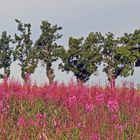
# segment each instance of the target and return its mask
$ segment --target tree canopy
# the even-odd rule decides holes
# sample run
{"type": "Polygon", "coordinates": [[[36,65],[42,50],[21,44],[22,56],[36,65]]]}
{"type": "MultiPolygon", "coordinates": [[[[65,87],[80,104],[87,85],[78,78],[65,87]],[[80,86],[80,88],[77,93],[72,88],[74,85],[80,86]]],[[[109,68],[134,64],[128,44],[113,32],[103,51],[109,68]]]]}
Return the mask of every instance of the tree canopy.
{"type": "Polygon", "coordinates": [[[85,41],[83,37],[77,39],[72,37],[69,38],[69,47],[67,51],[65,52],[65,56],[63,55],[64,58],[62,59],[63,63],[62,63],[58,66],[63,70],[61,71],[73,72],[77,79],[77,81],[85,82],[89,80],[90,76],[94,73],[95,74],[97,73],[98,65],[99,64],[101,63],[102,57],[100,53],[101,45],[101,34],[99,33],[90,33],[86,39],[85,38],[85,41]]]}
{"type": "Polygon", "coordinates": [[[4,68],[4,74],[0,74],[0,78],[5,78],[10,76],[10,66],[12,62],[12,57],[13,47],[10,47],[10,43],[12,42],[11,36],[6,34],[8,33],[5,31],[3,32],[2,33],[0,40],[0,69],[3,68],[4,68]]]}

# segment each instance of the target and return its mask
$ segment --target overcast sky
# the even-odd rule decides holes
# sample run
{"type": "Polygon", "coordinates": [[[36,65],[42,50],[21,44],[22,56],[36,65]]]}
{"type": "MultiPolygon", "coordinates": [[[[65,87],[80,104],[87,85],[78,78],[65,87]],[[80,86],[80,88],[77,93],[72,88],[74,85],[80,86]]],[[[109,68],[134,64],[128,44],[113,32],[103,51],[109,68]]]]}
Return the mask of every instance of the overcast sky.
{"type": "MultiPolygon", "coordinates": [[[[0,0],[0,32],[7,30],[8,33],[12,35],[16,32],[16,24],[14,20],[16,18],[23,21],[23,22],[28,23],[28,22],[32,24],[32,37],[34,41],[39,35],[40,31],[40,24],[42,20],[47,20],[53,24],[56,24],[63,27],[63,30],[60,32],[63,34],[63,38],[58,42],[66,46],[67,46],[69,36],[79,37],[82,36],[87,36],[89,32],[93,32],[98,31],[103,33],[112,32],[117,36],[121,35],[125,32],[133,32],[135,29],[140,28],[140,0],[0,0]]],[[[43,68],[37,69],[33,77],[34,81],[36,79],[38,83],[42,83],[47,80],[45,73],[43,68]]],[[[96,82],[105,83],[106,79],[106,75],[100,72],[99,77],[92,77],[88,84],[96,82]]],[[[72,79],[72,74],[67,75],[63,74],[58,70],[55,78],[61,81],[67,82],[71,77],[72,79]]],[[[138,73],[140,69],[139,67],[135,72],[134,76],[127,78],[127,80],[137,83],[140,81],[140,77],[138,73]]],[[[19,68],[14,63],[11,68],[12,68],[12,76],[16,77],[16,78],[20,79],[20,75],[19,68]]],[[[119,78],[117,81],[119,82],[125,79],[119,78]]]]}

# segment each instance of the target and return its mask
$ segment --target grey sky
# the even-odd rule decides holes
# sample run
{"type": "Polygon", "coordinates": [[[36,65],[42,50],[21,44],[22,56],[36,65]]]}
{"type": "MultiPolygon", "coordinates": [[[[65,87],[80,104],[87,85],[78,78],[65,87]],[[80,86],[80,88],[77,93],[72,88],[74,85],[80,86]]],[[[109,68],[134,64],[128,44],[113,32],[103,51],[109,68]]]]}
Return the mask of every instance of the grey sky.
{"type": "MultiPolygon", "coordinates": [[[[9,34],[12,34],[16,32],[16,25],[14,19],[17,18],[25,22],[30,22],[32,25],[32,34],[33,32],[32,38],[35,40],[38,36],[40,32],[39,27],[42,20],[47,20],[53,24],[61,25],[64,29],[60,32],[63,34],[63,38],[58,42],[66,46],[67,46],[68,37],[71,36],[78,37],[82,36],[86,36],[89,32],[93,32],[98,31],[103,33],[112,32],[119,36],[126,32],[131,32],[136,29],[140,27],[140,17],[139,19],[140,11],[140,0],[0,0],[0,32],[6,29],[9,34]]],[[[37,83],[42,83],[46,80],[44,70],[41,68],[36,71],[36,73],[33,77],[39,82],[37,83]]],[[[106,79],[105,74],[101,73],[98,77],[92,77],[89,83],[96,81],[100,80],[101,83],[104,83],[106,79]]],[[[57,72],[56,78],[60,81],[66,81],[67,77],[71,78],[72,75],[67,75],[60,73],[62,72],[57,72]]],[[[129,80],[132,80],[138,83],[140,78],[138,74],[139,69],[137,69],[133,77],[126,78],[129,80]]],[[[12,64],[12,75],[20,78],[19,70],[16,69],[16,64],[12,64]]],[[[118,82],[124,80],[121,78],[119,78],[118,82]]]]}

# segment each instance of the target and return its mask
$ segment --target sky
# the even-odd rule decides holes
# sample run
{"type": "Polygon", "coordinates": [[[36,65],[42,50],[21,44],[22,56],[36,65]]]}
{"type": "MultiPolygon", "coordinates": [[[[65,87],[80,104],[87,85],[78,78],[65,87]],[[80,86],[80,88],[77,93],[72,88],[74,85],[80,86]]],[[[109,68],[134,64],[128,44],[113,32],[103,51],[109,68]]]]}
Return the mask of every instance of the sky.
{"type": "MultiPolygon", "coordinates": [[[[64,36],[57,42],[67,47],[68,45],[68,37],[72,36],[77,38],[82,36],[86,37],[89,32],[94,32],[98,31],[104,34],[108,32],[113,32],[116,36],[120,36],[127,32],[132,32],[136,29],[140,28],[140,20],[139,16],[140,10],[140,0],[10,0],[0,0],[0,33],[5,30],[12,36],[16,33],[16,27],[15,19],[18,19],[25,23],[31,23],[32,27],[32,38],[34,41],[39,37],[40,31],[40,25],[42,20],[47,20],[54,25],[56,24],[63,27],[61,32],[64,36]]],[[[42,84],[48,80],[45,74],[45,69],[39,66],[32,77],[33,81],[36,81],[38,84],[42,84]]],[[[102,71],[100,67],[98,77],[92,76],[86,84],[96,83],[105,84],[107,79],[106,75],[102,71]]],[[[66,73],[62,73],[61,71],[55,70],[56,74],[56,80],[66,83],[72,78],[74,78],[73,74],[71,73],[67,75],[66,73]]],[[[138,67],[135,71],[134,75],[125,79],[123,78],[118,78],[117,83],[119,83],[125,80],[132,81],[136,83],[136,84],[140,82],[140,77],[138,73],[140,70],[138,67]]],[[[20,67],[17,66],[17,63],[13,63],[11,67],[11,76],[21,80],[20,73],[20,67]]],[[[55,64],[54,68],[57,69],[57,67],[55,64]]]]}

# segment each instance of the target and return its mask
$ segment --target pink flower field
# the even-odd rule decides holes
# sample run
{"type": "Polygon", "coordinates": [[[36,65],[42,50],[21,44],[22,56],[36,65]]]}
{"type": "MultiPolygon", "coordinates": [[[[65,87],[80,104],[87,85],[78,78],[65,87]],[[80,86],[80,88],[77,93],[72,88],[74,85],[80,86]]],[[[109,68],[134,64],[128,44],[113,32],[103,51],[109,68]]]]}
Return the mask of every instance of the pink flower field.
{"type": "Polygon", "coordinates": [[[11,81],[7,82],[0,83],[0,139],[3,140],[140,140],[140,91],[138,88],[134,88],[132,84],[124,84],[120,87],[116,87],[115,89],[111,89],[107,86],[103,87],[97,85],[89,86],[77,85],[71,82],[67,85],[55,83],[50,85],[46,84],[44,86],[40,86],[28,84],[21,84],[17,81],[11,81]]]}

